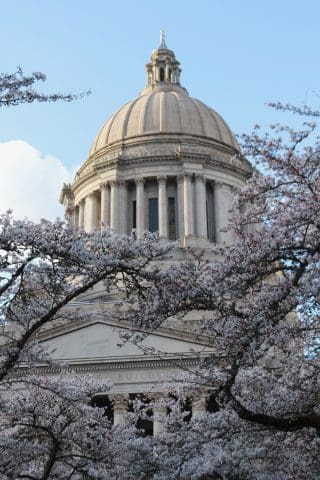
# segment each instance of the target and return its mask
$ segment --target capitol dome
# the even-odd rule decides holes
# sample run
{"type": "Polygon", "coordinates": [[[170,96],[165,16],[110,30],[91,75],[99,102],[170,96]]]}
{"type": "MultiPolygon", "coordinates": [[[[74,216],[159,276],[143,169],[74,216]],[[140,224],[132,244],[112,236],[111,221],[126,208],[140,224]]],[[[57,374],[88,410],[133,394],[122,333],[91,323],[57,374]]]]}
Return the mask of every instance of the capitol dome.
{"type": "Polygon", "coordinates": [[[219,114],[199,100],[190,97],[186,90],[176,84],[165,83],[143,90],[138,98],[125,104],[110,117],[102,127],[93,143],[90,155],[111,144],[131,138],[147,135],[168,134],[177,135],[181,134],[210,139],[231,147],[238,151],[239,147],[235,138],[229,127],[219,114]]]}
{"type": "Polygon", "coordinates": [[[221,231],[227,222],[232,200],[233,189],[243,185],[252,172],[251,164],[241,155],[239,146],[231,130],[219,114],[199,100],[192,98],[180,83],[181,69],[173,51],[168,48],[162,32],[159,47],[151,53],[150,62],[146,65],[147,83],[137,98],[120,107],[103,125],[93,143],[87,159],[78,171],[72,184],[64,186],[60,198],[66,209],[66,214],[76,225],[89,231],[102,224],[110,226],[115,232],[128,234],[134,229],[138,238],[142,239],[146,230],[159,232],[160,237],[169,240],[179,240],[181,246],[205,247],[211,243],[230,243],[232,234],[221,231]]]}

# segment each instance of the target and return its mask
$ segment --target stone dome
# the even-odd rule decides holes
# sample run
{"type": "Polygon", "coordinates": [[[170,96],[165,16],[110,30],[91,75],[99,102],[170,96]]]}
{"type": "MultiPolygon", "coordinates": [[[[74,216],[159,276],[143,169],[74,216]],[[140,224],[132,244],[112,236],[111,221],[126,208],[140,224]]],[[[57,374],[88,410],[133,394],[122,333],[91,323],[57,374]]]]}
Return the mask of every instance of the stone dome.
{"type": "Polygon", "coordinates": [[[189,246],[205,248],[213,243],[231,243],[232,232],[223,231],[227,224],[234,189],[242,186],[252,173],[252,166],[241,154],[238,144],[231,130],[219,114],[199,100],[192,98],[180,83],[180,65],[173,51],[167,48],[162,32],[160,47],[152,52],[150,60],[146,67],[147,80],[146,86],[137,98],[125,104],[105,122],[94,141],[88,158],[78,170],[72,183],[63,187],[60,198],[66,209],[66,213],[76,225],[89,231],[102,224],[110,226],[114,232],[128,234],[134,230],[138,239],[144,239],[144,231],[158,232],[160,237],[169,240],[178,240],[181,247],[189,246]]]}
{"type": "Polygon", "coordinates": [[[239,151],[238,143],[229,127],[219,114],[199,100],[189,96],[185,89],[175,84],[164,83],[142,91],[139,97],[125,104],[108,119],[99,132],[91,148],[90,155],[111,144],[135,137],[148,135],[171,134],[178,135],[180,134],[206,138],[226,145],[239,151]]]}

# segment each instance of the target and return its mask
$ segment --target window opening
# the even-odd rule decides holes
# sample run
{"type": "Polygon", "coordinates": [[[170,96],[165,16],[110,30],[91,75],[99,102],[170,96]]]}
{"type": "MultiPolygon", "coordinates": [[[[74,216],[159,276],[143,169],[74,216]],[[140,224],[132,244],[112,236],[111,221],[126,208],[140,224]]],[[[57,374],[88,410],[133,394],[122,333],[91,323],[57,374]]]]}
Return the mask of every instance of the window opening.
{"type": "Polygon", "coordinates": [[[175,240],[176,238],[176,225],[175,204],[175,198],[173,197],[169,197],[168,200],[168,228],[169,226],[168,236],[169,240],[175,240]]]}
{"type": "Polygon", "coordinates": [[[132,228],[135,229],[136,229],[136,200],[133,200],[132,205],[132,228]]]}
{"type": "Polygon", "coordinates": [[[150,232],[154,232],[158,231],[158,198],[150,198],[149,201],[149,230],[150,232]]]}
{"type": "Polygon", "coordinates": [[[160,69],[160,82],[164,82],[165,78],[164,73],[164,69],[162,66],[160,69]]]}

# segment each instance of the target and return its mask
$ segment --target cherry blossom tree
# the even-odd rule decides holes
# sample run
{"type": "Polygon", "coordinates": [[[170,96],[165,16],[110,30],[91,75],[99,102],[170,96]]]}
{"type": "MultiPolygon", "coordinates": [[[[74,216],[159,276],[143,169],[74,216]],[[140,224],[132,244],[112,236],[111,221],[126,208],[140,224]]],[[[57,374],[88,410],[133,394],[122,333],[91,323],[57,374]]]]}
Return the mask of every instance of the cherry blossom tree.
{"type": "Polygon", "coordinates": [[[132,284],[139,285],[150,278],[153,269],[148,266],[150,262],[165,255],[171,248],[159,243],[155,235],[146,236],[144,242],[137,241],[133,236],[113,235],[109,229],[98,230],[90,234],[77,230],[69,224],[58,220],[54,223],[43,220],[37,225],[26,220],[14,221],[10,212],[0,216],[0,317],[1,321],[0,332],[0,479],[26,478],[41,480],[47,479],[114,478],[149,478],[146,473],[149,467],[141,468],[152,445],[143,440],[137,432],[133,420],[126,425],[126,430],[113,429],[103,410],[89,404],[95,394],[109,391],[110,384],[70,374],[65,365],[60,376],[34,376],[33,367],[40,363],[50,363],[50,359],[37,341],[37,335],[43,329],[58,322],[71,322],[85,314],[70,303],[99,283],[106,293],[116,290],[120,298],[124,295],[123,276],[127,277],[132,284]],[[135,476],[141,466],[140,476],[135,476]]]}
{"type": "MultiPolygon", "coordinates": [[[[198,372],[188,380],[199,388],[208,389],[217,409],[205,421],[203,435],[207,435],[211,467],[216,466],[216,474],[222,479],[245,478],[274,479],[319,478],[320,464],[318,452],[320,421],[319,357],[320,341],[320,226],[319,222],[320,200],[320,144],[314,120],[320,116],[320,112],[276,104],[275,109],[290,111],[305,118],[301,130],[275,124],[268,133],[263,134],[257,125],[252,135],[242,135],[243,153],[252,159],[263,174],[256,171],[245,187],[236,194],[230,224],[235,236],[233,246],[214,248],[210,254],[194,252],[182,263],[173,265],[165,274],[156,276],[139,298],[140,308],[126,314],[132,323],[131,341],[140,341],[141,335],[134,332],[142,329],[152,331],[169,317],[177,317],[195,309],[203,313],[201,332],[207,335],[213,353],[208,353],[198,372]],[[213,263],[209,257],[221,258],[213,263]],[[216,441],[209,440],[212,434],[216,441]]],[[[190,477],[173,476],[169,478],[201,478],[190,474],[190,477]]],[[[177,437],[172,443],[178,445],[177,437]]]]}
{"type": "Polygon", "coordinates": [[[39,81],[46,81],[46,76],[40,72],[34,72],[29,75],[25,75],[21,67],[18,67],[16,72],[12,73],[0,73],[0,107],[5,107],[14,106],[25,103],[31,103],[35,101],[40,102],[55,102],[61,100],[69,102],[82,97],[90,93],[89,91],[78,94],[63,94],[59,93],[49,94],[40,93],[34,88],[34,84],[39,81]]]}
{"type": "Polygon", "coordinates": [[[163,270],[151,264],[171,250],[151,235],[143,242],[124,236],[116,236],[107,230],[86,234],[62,222],[33,224],[26,221],[14,221],[9,213],[0,217],[1,368],[0,473],[3,479],[25,478],[40,480],[54,478],[87,479],[220,480],[274,480],[319,479],[320,466],[319,457],[319,315],[320,191],[319,142],[314,121],[320,113],[276,104],[276,108],[307,116],[300,131],[275,124],[265,135],[256,127],[253,134],[242,136],[244,154],[253,159],[263,175],[257,171],[244,188],[236,193],[230,226],[235,234],[235,242],[229,247],[218,246],[210,252],[191,252],[185,260],[163,270]],[[197,371],[186,373],[185,384],[179,390],[206,397],[211,410],[187,422],[178,400],[169,405],[170,413],[164,420],[165,431],[154,437],[142,437],[136,427],[136,414],[129,415],[126,424],[113,428],[102,410],[91,406],[90,399],[96,393],[108,390],[108,386],[89,378],[78,378],[64,372],[58,377],[34,377],[32,367],[40,361],[51,362],[36,341],[40,330],[59,321],[73,321],[82,313],[69,306],[71,301],[101,281],[107,293],[115,289],[126,304],[114,312],[131,322],[132,328],[127,339],[137,343],[169,318],[182,316],[191,311],[203,312],[199,330],[207,336],[209,348],[197,371]]]}

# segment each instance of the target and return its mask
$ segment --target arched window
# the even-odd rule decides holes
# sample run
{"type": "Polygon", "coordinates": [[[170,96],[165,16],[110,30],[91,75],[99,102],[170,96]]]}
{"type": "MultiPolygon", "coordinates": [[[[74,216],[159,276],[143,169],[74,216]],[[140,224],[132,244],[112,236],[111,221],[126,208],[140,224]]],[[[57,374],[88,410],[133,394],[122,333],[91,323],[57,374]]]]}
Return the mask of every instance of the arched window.
{"type": "Polygon", "coordinates": [[[164,68],[162,66],[160,69],[160,82],[164,82],[165,78],[164,72],[164,68]]]}

